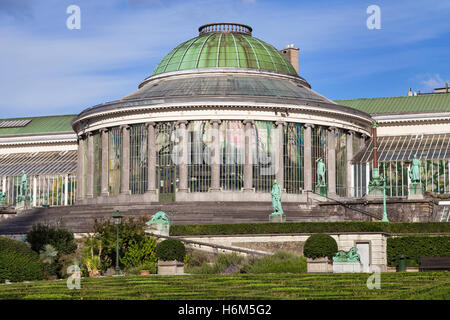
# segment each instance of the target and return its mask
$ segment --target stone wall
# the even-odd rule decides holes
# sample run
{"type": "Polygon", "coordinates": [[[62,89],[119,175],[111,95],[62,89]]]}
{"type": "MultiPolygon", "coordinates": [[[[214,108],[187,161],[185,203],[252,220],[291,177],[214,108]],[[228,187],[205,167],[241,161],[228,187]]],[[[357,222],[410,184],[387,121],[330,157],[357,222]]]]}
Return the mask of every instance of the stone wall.
{"type": "MultiPolygon", "coordinates": [[[[222,236],[202,236],[180,237],[184,239],[206,243],[226,246],[230,247],[252,249],[262,253],[267,252],[273,253],[278,250],[285,250],[302,255],[304,243],[311,234],[286,234],[282,235],[274,234],[269,235],[244,235],[222,236]]],[[[387,260],[386,256],[387,244],[387,239],[388,235],[383,233],[329,233],[337,242],[339,250],[347,251],[358,243],[368,243],[370,252],[370,265],[379,267],[381,271],[387,271],[387,260]]],[[[204,246],[196,249],[208,252],[215,252],[212,248],[204,246]]]]}

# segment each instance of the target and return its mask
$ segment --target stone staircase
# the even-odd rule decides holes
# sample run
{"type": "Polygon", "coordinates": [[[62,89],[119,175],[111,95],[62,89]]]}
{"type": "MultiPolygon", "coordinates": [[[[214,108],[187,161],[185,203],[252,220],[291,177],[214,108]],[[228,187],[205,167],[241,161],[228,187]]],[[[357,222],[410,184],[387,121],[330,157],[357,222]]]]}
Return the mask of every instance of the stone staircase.
{"type": "MultiPolygon", "coordinates": [[[[271,202],[182,202],[175,203],[137,203],[133,205],[80,205],[64,207],[36,208],[22,211],[13,217],[0,221],[0,234],[13,234],[24,233],[31,229],[32,225],[38,223],[61,223],[73,232],[88,232],[92,230],[94,218],[101,218],[110,219],[115,211],[119,210],[125,217],[132,216],[136,217],[143,216],[150,216],[158,211],[164,211],[175,224],[216,224],[239,223],[268,222],[268,217],[272,210],[271,202]]],[[[302,203],[284,203],[283,208],[288,221],[331,221],[348,220],[338,212],[330,216],[328,210],[320,210],[317,206],[313,206],[302,203]]]]}

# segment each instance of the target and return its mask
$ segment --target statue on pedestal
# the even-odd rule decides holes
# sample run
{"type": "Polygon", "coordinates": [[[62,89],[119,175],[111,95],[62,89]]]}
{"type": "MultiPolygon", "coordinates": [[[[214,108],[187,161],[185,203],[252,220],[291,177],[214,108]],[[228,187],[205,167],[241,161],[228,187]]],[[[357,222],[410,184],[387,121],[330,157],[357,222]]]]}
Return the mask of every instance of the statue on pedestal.
{"type": "Polygon", "coordinates": [[[284,214],[283,209],[282,211],[281,201],[282,191],[280,185],[278,184],[276,179],[275,178],[273,185],[271,193],[272,201],[272,205],[274,212],[271,214],[284,214]]]}
{"type": "Polygon", "coordinates": [[[28,181],[28,177],[24,170],[22,170],[22,174],[20,182],[18,195],[17,197],[17,201],[19,204],[22,203],[23,200],[29,200],[29,194],[28,181]]]}
{"type": "Polygon", "coordinates": [[[357,252],[357,248],[352,247],[348,252],[342,251],[338,251],[334,257],[333,258],[333,262],[360,262],[360,256],[357,252]]]}
{"type": "Polygon", "coordinates": [[[316,187],[315,185],[316,190],[315,192],[321,194],[319,195],[326,196],[327,194],[327,189],[325,177],[326,169],[325,163],[324,163],[322,158],[320,157],[316,159],[317,167],[317,182],[316,187]]]}
{"type": "Polygon", "coordinates": [[[420,182],[420,171],[421,163],[419,159],[417,159],[417,155],[414,155],[414,158],[412,162],[411,168],[409,173],[409,177],[410,177],[412,183],[415,183],[420,182]]]}

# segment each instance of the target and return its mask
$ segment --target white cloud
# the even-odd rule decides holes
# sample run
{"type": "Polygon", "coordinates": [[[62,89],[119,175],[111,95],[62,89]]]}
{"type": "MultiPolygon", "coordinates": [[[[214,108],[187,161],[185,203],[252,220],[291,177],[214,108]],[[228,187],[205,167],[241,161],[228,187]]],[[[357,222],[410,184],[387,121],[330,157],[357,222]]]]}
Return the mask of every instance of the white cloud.
{"type": "Polygon", "coordinates": [[[447,81],[443,80],[441,76],[438,74],[430,74],[432,75],[427,75],[425,76],[426,78],[420,81],[421,84],[425,90],[425,91],[429,92],[433,91],[433,89],[445,87],[445,85],[447,81]]]}

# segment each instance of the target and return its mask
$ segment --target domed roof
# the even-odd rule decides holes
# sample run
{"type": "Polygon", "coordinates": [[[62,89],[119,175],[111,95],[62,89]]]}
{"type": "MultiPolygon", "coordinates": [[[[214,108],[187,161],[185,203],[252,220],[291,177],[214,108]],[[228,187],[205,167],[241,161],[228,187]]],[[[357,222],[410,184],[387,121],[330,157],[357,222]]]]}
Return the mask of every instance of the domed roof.
{"type": "Polygon", "coordinates": [[[229,23],[219,23],[201,26],[199,29],[200,35],[179,45],[168,54],[162,60],[155,69],[152,76],[167,72],[203,68],[235,68],[254,69],[272,72],[294,76],[298,76],[294,68],[286,58],[273,46],[263,41],[251,36],[252,29],[245,25],[229,23]]]}

